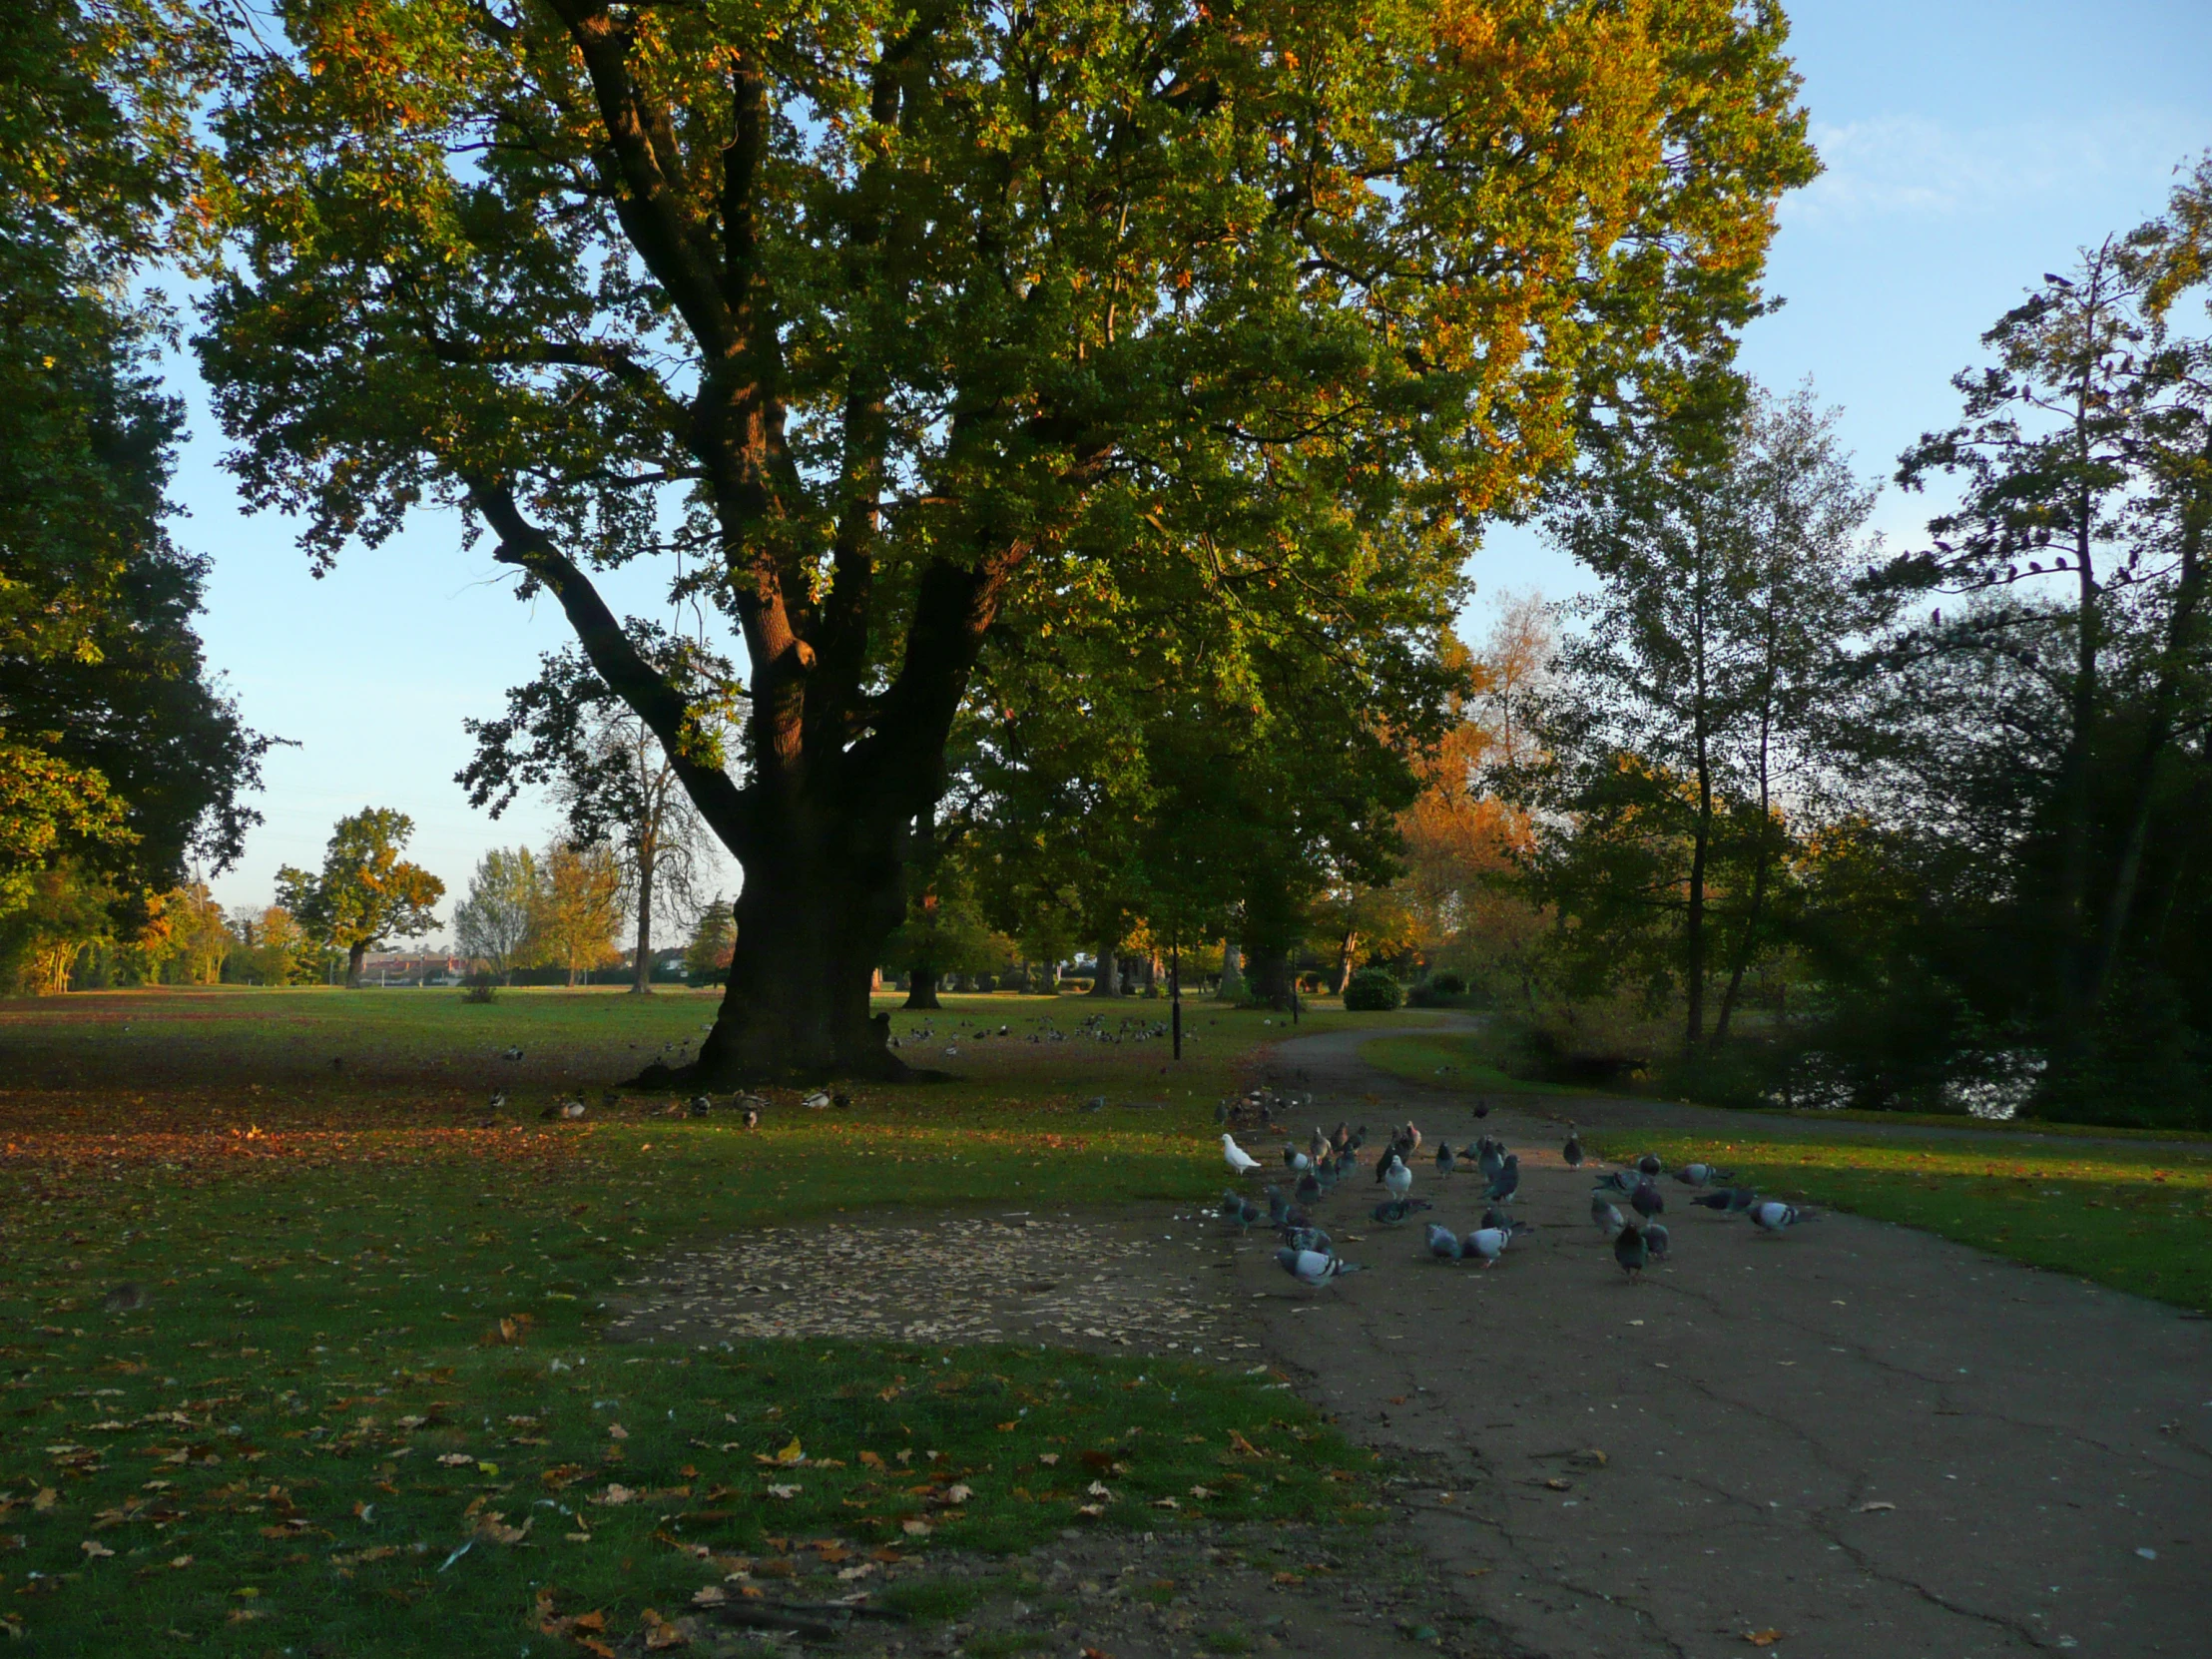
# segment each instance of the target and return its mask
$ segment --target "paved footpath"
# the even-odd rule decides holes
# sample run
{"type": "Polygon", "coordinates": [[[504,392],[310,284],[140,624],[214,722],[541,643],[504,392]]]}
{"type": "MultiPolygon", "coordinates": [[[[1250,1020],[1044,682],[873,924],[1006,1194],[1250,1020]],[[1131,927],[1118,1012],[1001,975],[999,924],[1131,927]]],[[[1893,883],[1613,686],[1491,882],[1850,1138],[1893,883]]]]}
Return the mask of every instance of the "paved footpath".
{"type": "MultiPolygon", "coordinates": [[[[2048,1651],[2092,1657],[2212,1655],[2212,1326],[2159,1306],[1996,1259],[1911,1230],[1834,1214],[1778,1240],[1686,1204],[1688,1189],[1665,1179],[1675,1261],[1629,1286],[1587,1218],[1589,1180],[1562,1167],[1553,1102],[1495,1097],[1485,1127],[1522,1156],[1521,1236],[1496,1270],[1428,1262],[1417,1225],[1382,1231],[1367,1221],[1372,1184],[1343,1188],[1322,1210],[1343,1254],[1374,1269],[1316,1293],[1289,1284],[1261,1237],[1236,1247],[1235,1275],[1270,1352],[1351,1434],[1403,1460],[1420,1481],[1403,1489],[1438,1582],[1459,1586],[1479,1647],[1514,1656],[1738,1655],[1770,1631],[1786,1659],[1967,1659],[2048,1651]]],[[[1326,1111],[1382,1127],[1411,1115],[1431,1143],[1473,1139],[1473,1097],[1403,1084],[1358,1060],[1368,1032],[1296,1040],[1277,1051],[1277,1070],[1302,1072],[1326,1111]]],[[[1482,1210],[1475,1180],[1439,1181],[1424,1158],[1413,1189],[1463,1232],[1482,1210]]],[[[1636,1122],[1637,1102],[1609,1103],[1608,1128],[1636,1122]]]]}

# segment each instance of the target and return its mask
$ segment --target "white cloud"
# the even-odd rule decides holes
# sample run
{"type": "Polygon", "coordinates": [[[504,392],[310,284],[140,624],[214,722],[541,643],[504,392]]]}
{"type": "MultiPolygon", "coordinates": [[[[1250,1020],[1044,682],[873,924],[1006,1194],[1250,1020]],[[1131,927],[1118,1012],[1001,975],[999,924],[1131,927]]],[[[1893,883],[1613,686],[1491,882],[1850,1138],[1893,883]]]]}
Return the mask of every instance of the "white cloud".
{"type": "Polygon", "coordinates": [[[1784,216],[1811,224],[1838,223],[1882,216],[1958,216],[1994,212],[2088,188],[2109,189],[2113,181],[2157,178],[2203,145],[2203,131],[2174,112],[2153,110],[2110,119],[2069,124],[2044,122],[1957,129],[1921,116],[1896,115],[1839,124],[1813,123],[1811,137],[1827,168],[1821,179],[1785,202],[1784,216]]]}

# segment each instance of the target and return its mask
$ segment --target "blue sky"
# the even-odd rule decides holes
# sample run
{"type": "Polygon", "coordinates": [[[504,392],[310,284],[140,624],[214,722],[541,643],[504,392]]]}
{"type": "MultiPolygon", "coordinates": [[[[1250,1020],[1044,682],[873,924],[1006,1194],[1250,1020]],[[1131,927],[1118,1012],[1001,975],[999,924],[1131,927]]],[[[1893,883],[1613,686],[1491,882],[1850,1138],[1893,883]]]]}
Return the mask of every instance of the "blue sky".
{"type": "MultiPolygon", "coordinates": [[[[1743,366],[1778,389],[1810,379],[1824,401],[1843,406],[1843,433],[1865,471],[1887,477],[1904,446],[1955,412],[1948,376],[1978,358],[1978,335],[2046,270],[2063,270],[2076,248],[2129,229],[2161,209],[2177,168],[2212,145],[2212,5],[2202,0],[1808,0],[1791,8],[1794,53],[1827,174],[1783,206],[1769,284],[1788,304],[1746,334],[1743,366]]],[[[269,758],[263,814],[242,865],[214,881],[225,904],[267,904],[279,863],[315,864],[334,819],[367,805],[398,807],[417,822],[413,854],[458,893],[486,846],[545,837],[552,820],[539,804],[523,803],[496,824],[468,808],[452,776],[469,756],[461,719],[497,711],[506,687],[530,676],[538,653],[567,643],[557,607],[517,604],[484,549],[462,549],[456,521],[425,515],[385,548],[353,553],[317,582],[279,517],[245,517],[220,461],[224,444],[187,365],[179,365],[194,417],[176,493],[190,511],[178,539],[214,558],[202,636],[252,725],[297,744],[269,758]]],[[[1524,529],[1496,530],[1471,567],[1480,592],[1471,624],[1505,591],[1561,596],[1578,587],[1576,570],[1524,529]]],[[[1875,519],[1895,540],[1911,535],[1927,505],[1888,489],[1875,519]]],[[[654,612],[661,602],[645,578],[611,582],[615,603],[654,612]]]]}

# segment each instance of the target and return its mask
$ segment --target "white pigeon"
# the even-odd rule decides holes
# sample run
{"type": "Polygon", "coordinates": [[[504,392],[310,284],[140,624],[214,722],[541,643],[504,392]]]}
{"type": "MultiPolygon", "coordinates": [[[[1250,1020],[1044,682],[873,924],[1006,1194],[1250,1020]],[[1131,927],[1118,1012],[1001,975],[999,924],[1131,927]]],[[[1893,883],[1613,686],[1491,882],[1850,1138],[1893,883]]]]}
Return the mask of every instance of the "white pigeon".
{"type": "Polygon", "coordinates": [[[818,1091],[804,1098],[802,1105],[809,1109],[821,1109],[829,1107],[831,1103],[831,1095],[827,1091],[818,1091]]]}
{"type": "Polygon", "coordinates": [[[1510,1237],[1508,1229],[1493,1227],[1484,1227],[1469,1233],[1462,1242],[1463,1255],[1479,1257],[1487,1267],[1494,1266],[1505,1249],[1510,1237]]]}
{"type": "Polygon", "coordinates": [[[1405,1199],[1413,1182],[1411,1172],[1399,1157],[1393,1154],[1384,1174],[1383,1183],[1394,1199],[1405,1199]]]}
{"type": "Polygon", "coordinates": [[[1753,1206],[1749,1212],[1754,1225],[1764,1232],[1778,1234],[1795,1225],[1816,1219],[1813,1213],[1801,1211],[1790,1205],[1777,1201],[1764,1201],[1753,1206]]]}
{"type": "Polygon", "coordinates": [[[1221,1136],[1225,1161],[1233,1172],[1241,1176],[1249,1174],[1261,1167],[1260,1163],[1240,1148],[1228,1132],[1221,1136]]]}

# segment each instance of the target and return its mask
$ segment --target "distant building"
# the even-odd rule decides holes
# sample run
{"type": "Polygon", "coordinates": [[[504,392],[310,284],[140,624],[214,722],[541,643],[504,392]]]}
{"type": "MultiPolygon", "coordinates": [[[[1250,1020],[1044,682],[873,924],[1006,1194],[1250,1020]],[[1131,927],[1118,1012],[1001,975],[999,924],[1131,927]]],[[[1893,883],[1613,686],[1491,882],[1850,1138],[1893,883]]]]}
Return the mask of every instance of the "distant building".
{"type": "Polygon", "coordinates": [[[371,952],[363,960],[361,984],[389,987],[418,986],[443,987],[458,986],[464,982],[470,966],[468,959],[440,952],[371,952]]]}

